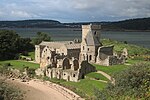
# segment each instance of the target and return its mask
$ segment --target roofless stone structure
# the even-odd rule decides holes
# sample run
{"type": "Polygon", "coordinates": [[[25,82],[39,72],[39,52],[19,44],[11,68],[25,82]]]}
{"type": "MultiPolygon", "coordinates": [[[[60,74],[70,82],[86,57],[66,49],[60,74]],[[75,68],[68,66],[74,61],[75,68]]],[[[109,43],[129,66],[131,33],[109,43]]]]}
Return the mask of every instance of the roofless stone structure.
{"type": "Polygon", "coordinates": [[[92,72],[96,71],[95,67],[91,65],[94,63],[101,65],[110,66],[108,65],[120,64],[124,63],[127,56],[127,53],[123,53],[119,56],[118,57],[115,53],[114,55],[113,48],[115,46],[103,46],[101,42],[100,41],[100,34],[101,26],[99,25],[95,25],[89,24],[91,25],[82,25],[82,41],[80,44],[79,41],[68,41],[48,42],[42,41],[39,45],[35,45],[35,61],[38,63],[40,63],[40,67],[36,72],[37,75],[45,75],[51,78],[55,78],[62,79],[69,81],[74,81],[76,82],[81,79],[84,78],[84,75],[89,73],[92,72]]]}

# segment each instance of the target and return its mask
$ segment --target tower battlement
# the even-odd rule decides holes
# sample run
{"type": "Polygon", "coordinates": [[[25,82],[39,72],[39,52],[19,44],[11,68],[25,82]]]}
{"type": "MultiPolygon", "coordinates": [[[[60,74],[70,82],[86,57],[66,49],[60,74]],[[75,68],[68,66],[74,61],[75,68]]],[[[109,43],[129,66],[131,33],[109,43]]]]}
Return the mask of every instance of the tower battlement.
{"type": "Polygon", "coordinates": [[[101,25],[95,25],[91,24],[89,25],[82,25],[82,29],[89,29],[96,30],[100,30],[101,29],[101,25]]]}

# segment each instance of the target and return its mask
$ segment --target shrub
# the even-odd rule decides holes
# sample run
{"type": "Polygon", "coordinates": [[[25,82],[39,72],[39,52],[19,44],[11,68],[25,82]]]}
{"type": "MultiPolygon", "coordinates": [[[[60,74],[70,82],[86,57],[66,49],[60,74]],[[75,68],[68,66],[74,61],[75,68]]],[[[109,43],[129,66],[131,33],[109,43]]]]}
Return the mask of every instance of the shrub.
{"type": "Polygon", "coordinates": [[[114,100],[128,100],[139,99],[143,99],[147,100],[150,99],[150,65],[142,63],[138,64],[136,64],[131,67],[130,68],[123,71],[118,74],[114,75],[115,81],[115,85],[111,83],[109,83],[107,87],[102,91],[97,90],[96,92],[95,90],[95,96],[96,96],[98,100],[105,100],[109,99],[114,100]]]}
{"type": "Polygon", "coordinates": [[[0,80],[0,100],[23,100],[23,92],[18,89],[17,88],[10,85],[4,82],[4,80],[0,80]]]}
{"type": "Polygon", "coordinates": [[[35,76],[35,69],[33,68],[28,68],[27,71],[28,76],[32,78],[35,76]]]}

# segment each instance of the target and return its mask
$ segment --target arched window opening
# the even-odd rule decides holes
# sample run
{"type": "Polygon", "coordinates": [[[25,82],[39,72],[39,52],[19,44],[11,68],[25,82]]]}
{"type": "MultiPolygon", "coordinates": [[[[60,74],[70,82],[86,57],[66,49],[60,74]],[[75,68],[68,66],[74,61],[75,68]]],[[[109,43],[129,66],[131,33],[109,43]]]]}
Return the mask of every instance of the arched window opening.
{"type": "Polygon", "coordinates": [[[92,59],[92,55],[90,55],[89,58],[90,62],[92,59]]]}

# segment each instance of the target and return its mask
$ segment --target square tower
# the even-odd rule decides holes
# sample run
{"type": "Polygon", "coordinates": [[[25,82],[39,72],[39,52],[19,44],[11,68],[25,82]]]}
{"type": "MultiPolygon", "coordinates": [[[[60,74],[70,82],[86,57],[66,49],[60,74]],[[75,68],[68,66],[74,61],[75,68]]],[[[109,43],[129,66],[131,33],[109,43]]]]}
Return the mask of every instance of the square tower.
{"type": "Polygon", "coordinates": [[[96,63],[94,62],[96,62],[96,58],[98,53],[98,48],[103,45],[100,43],[100,35],[101,25],[95,25],[89,24],[91,25],[82,25],[82,35],[81,50],[81,56],[80,54],[81,58],[80,57],[81,61],[86,60],[90,62],[96,63]]]}

